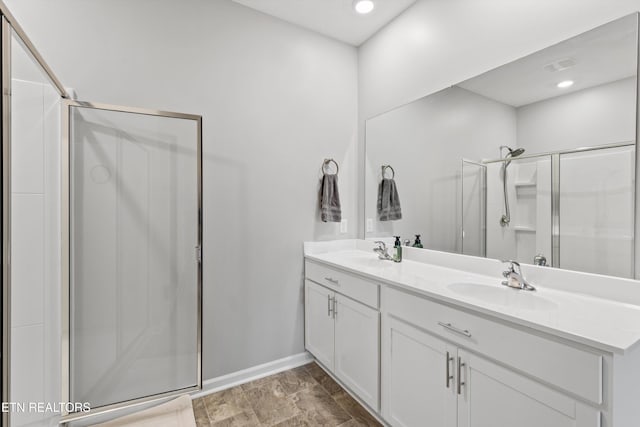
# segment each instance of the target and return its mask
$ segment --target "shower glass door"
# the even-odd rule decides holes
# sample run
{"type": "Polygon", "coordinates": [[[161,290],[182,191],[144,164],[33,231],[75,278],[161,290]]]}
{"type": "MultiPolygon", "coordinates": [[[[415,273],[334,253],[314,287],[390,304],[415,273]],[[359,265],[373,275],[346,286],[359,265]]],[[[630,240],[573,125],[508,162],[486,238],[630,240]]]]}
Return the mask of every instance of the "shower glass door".
{"type": "Polygon", "coordinates": [[[479,163],[462,159],[462,166],[462,253],[468,255],[479,256],[486,257],[486,165],[479,163]]]}
{"type": "Polygon", "coordinates": [[[561,268],[630,278],[634,278],[635,143],[628,143],[613,147],[607,147],[560,154],[559,204],[560,224],[559,231],[560,248],[559,259],[561,268]]]}
{"type": "Polygon", "coordinates": [[[68,334],[68,396],[70,402],[89,402],[93,413],[137,401],[201,388],[201,215],[201,117],[196,116],[99,105],[69,101],[67,110],[69,175],[69,219],[68,324],[62,327],[68,334]]]}

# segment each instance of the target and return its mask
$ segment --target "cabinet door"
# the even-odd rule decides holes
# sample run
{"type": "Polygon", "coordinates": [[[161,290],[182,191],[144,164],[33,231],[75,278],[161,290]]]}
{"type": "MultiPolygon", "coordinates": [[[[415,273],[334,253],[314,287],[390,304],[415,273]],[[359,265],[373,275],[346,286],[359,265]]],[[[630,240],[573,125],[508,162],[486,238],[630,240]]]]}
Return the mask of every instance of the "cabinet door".
{"type": "Polygon", "coordinates": [[[379,312],[340,294],[336,294],[335,315],[335,374],[349,388],[373,409],[377,411],[379,406],[379,312]]]}
{"type": "Polygon", "coordinates": [[[593,408],[515,372],[492,363],[478,356],[459,350],[458,355],[462,364],[461,373],[461,392],[458,396],[458,427],[486,427],[507,426],[530,427],[600,427],[600,412],[593,408]]]}
{"type": "Polygon", "coordinates": [[[305,284],[305,348],[321,363],[327,368],[333,371],[334,367],[334,331],[333,304],[334,292],[310,281],[306,279],[305,284]]]}
{"type": "Polygon", "coordinates": [[[454,369],[456,348],[414,326],[388,315],[383,317],[382,333],[382,413],[385,420],[392,426],[405,427],[422,427],[427,426],[456,427],[456,403],[454,369]],[[447,379],[447,372],[451,375],[447,379]]]}

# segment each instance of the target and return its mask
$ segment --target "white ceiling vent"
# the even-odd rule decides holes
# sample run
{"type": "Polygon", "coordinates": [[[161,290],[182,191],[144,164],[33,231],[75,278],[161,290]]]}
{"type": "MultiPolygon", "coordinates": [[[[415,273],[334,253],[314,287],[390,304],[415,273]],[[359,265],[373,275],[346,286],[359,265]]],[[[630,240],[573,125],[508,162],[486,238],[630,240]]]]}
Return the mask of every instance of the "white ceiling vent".
{"type": "Polygon", "coordinates": [[[570,58],[564,58],[545,65],[544,69],[549,72],[557,72],[565,70],[570,68],[576,65],[576,59],[568,57],[570,58]]]}

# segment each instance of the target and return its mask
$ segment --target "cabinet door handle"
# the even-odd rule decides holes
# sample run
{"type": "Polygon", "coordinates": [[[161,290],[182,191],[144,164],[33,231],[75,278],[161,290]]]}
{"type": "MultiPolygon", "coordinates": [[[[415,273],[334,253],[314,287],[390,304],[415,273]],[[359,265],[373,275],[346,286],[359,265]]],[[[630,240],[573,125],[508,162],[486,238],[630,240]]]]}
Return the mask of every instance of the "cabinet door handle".
{"type": "Polygon", "coordinates": [[[328,293],[327,298],[327,313],[328,317],[332,317],[332,299],[330,295],[328,293]]]}
{"type": "Polygon", "coordinates": [[[451,375],[450,367],[450,363],[453,361],[453,357],[451,357],[449,352],[447,350],[446,355],[446,389],[450,388],[450,382],[453,378],[453,375],[451,375]]]}
{"type": "Polygon", "coordinates": [[[469,330],[465,330],[458,328],[454,326],[450,323],[438,322],[438,326],[439,325],[453,332],[463,335],[467,337],[471,337],[472,336],[469,330]]]}
{"type": "Polygon", "coordinates": [[[457,370],[457,394],[460,395],[462,394],[462,388],[465,384],[466,383],[462,381],[462,369],[465,365],[466,364],[462,362],[461,357],[458,357],[457,370]]]}
{"type": "Polygon", "coordinates": [[[331,278],[332,277],[325,277],[324,279],[331,283],[336,284],[334,285],[339,285],[339,280],[331,278]]]}
{"type": "Polygon", "coordinates": [[[337,316],[337,299],[335,296],[333,299],[333,318],[335,319],[337,316]]]}

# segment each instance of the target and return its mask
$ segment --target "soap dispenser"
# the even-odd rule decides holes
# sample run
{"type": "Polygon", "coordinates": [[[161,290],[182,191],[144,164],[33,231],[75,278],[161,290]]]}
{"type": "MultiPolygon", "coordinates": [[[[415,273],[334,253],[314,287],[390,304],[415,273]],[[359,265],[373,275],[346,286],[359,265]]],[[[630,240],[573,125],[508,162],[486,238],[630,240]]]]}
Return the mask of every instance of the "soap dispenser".
{"type": "Polygon", "coordinates": [[[413,243],[413,247],[419,248],[423,248],[423,246],[420,239],[421,234],[417,234],[416,236],[415,234],[415,242],[413,243]]]}
{"type": "Polygon", "coordinates": [[[400,238],[400,236],[394,236],[395,238],[394,248],[393,257],[393,261],[397,262],[401,262],[402,260],[402,246],[400,238]]]}

